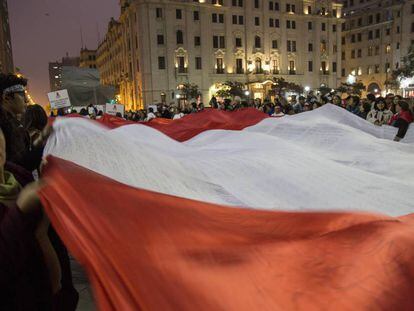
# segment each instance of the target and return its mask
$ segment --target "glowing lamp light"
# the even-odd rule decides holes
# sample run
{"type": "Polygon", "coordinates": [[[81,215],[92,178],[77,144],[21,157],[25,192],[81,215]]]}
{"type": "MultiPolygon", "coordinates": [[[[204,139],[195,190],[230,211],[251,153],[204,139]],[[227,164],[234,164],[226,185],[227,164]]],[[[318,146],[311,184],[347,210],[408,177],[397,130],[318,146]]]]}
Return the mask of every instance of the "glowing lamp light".
{"type": "Polygon", "coordinates": [[[254,64],[250,64],[247,66],[249,71],[252,71],[250,72],[254,71],[255,67],[255,65],[254,64]]]}
{"type": "Polygon", "coordinates": [[[310,87],[309,86],[305,86],[304,90],[307,92],[311,91],[310,90],[310,87]]]}
{"type": "Polygon", "coordinates": [[[176,98],[179,99],[181,98],[181,95],[180,94],[176,94],[176,98]]]}
{"type": "Polygon", "coordinates": [[[378,93],[378,89],[374,89],[374,92],[377,93],[378,93]]]}
{"type": "Polygon", "coordinates": [[[347,79],[347,83],[352,84],[354,84],[356,81],[356,77],[354,75],[350,74],[351,75],[348,75],[347,79]]]}
{"type": "Polygon", "coordinates": [[[243,93],[247,96],[251,95],[249,94],[251,93],[247,90],[243,93]]]}

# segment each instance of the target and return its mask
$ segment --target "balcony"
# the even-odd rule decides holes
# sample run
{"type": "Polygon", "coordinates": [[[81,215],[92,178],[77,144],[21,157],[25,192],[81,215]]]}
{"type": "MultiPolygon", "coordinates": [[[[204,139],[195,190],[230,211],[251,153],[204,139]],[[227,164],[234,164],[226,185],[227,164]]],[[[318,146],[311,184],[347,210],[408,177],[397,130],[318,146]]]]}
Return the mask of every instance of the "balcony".
{"type": "Polygon", "coordinates": [[[217,68],[216,70],[216,74],[224,74],[224,68],[217,68]]]}
{"type": "Polygon", "coordinates": [[[187,74],[188,72],[188,68],[184,67],[176,67],[176,73],[179,74],[187,74]]]}
{"type": "Polygon", "coordinates": [[[296,70],[289,70],[289,75],[296,75],[296,70]]]}
{"type": "Polygon", "coordinates": [[[264,74],[264,72],[263,68],[256,68],[255,73],[256,74],[264,74]]]}
{"type": "Polygon", "coordinates": [[[280,73],[279,69],[273,69],[272,72],[272,74],[279,74],[280,73]]]}
{"type": "Polygon", "coordinates": [[[244,69],[242,68],[236,68],[236,74],[244,74],[244,69]]]}

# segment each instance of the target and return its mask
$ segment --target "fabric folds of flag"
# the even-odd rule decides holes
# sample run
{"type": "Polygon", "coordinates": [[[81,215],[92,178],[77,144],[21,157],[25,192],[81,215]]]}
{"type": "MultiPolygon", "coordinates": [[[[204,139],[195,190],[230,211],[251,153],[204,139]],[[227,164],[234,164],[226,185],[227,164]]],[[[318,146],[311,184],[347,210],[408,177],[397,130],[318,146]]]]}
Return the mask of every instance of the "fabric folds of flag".
{"type": "MultiPolygon", "coordinates": [[[[50,152],[44,172],[46,186],[40,193],[45,208],[54,226],[69,249],[86,269],[100,310],[331,310],[414,310],[414,216],[403,214],[397,217],[378,214],[349,212],[281,211],[244,208],[190,199],[185,195],[176,195],[135,186],[132,182],[120,182],[114,179],[104,169],[101,174],[93,167],[86,167],[81,160],[77,164],[71,154],[63,152],[61,158],[56,156],[60,152],[50,152]]],[[[259,122],[258,114],[249,119],[249,112],[236,116],[229,114],[224,126],[211,119],[210,125],[203,125],[191,119],[157,125],[177,140],[192,137],[212,127],[239,130],[259,122]],[[238,118],[247,120],[235,125],[238,118]],[[192,133],[185,134],[192,124],[192,133]]]]}

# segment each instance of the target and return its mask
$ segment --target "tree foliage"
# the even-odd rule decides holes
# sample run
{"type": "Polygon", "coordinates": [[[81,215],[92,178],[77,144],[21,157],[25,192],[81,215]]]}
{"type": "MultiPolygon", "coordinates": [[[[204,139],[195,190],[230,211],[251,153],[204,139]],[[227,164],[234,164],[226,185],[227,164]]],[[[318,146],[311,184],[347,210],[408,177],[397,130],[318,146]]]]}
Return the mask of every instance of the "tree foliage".
{"type": "Polygon", "coordinates": [[[199,96],[201,95],[198,85],[197,85],[193,83],[184,83],[180,89],[182,93],[188,101],[190,99],[195,99],[199,96]]]}
{"type": "Polygon", "coordinates": [[[356,95],[360,96],[362,95],[362,91],[365,91],[366,90],[366,86],[360,81],[356,81],[358,82],[352,84],[348,83],[341,83],[341,86],[336,89],[336,91],[343,94],[345,93],[349,95],[356,95]]]}
{"type": "Polygon", "coordinates": [[[235,81],[227,81],[221,84],[219,89],[216,93],[216,96],[224,98],[233,98],[237,96],[242,98],[243,96],[244,98],[244,87],[245,87],[243,83],[235,81]]]}
{"type": "Polygon", "coordinates": [[[414,76],[414,45],[411,45],[408,51],[407,55],[402,58],[401,66],[397,69],[393,71],[392,76],[395,80],[400,80],[404,78],[410,78],[414,76]]]}
{"type": "Polygon", "coordinates": [[[276,77],[273,80],[272,91],[276,94],[274,95],[279,95],[279,96],[286,92],[290,92],[303,93],[303,88],[302,86],[292,82],[286,81],[284,78],[276,77]]]}

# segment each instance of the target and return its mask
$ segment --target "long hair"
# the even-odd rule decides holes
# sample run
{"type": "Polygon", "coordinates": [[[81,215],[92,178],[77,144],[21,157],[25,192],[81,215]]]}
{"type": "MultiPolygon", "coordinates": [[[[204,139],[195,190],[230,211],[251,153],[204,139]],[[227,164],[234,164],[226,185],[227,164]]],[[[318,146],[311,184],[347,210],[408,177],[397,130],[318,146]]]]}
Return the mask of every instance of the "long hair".
{"type": "Polygon", "coordinates": [[[46,127],[48,120],[46,113],[43,108],[39,105],[31,105],[27,107],[27,108],[23,118],[23,123],[26,130],[37,130],[41,131],[46,127]]]}

